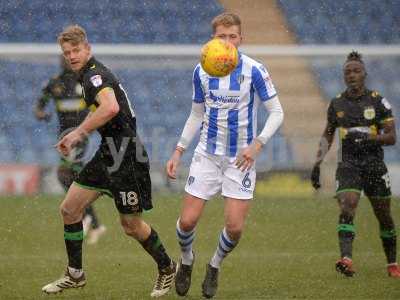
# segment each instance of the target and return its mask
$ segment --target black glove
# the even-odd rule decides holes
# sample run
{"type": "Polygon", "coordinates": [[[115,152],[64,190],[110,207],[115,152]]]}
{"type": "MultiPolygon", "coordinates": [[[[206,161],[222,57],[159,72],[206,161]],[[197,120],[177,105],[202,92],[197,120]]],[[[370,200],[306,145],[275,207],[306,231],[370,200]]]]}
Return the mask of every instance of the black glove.
{"type": "Polygon", "coordinates": [[[355,132],[351,132],[347,133],[345,138],[350,141],[356,144],[360,145],[365,143],[369,141],[369,135],[368,133],[353,131],[355,132]]]}
{"type": "Polygon", "coordinates": [[[311,173],[311,181],[312,185],[316,190],[320,188],[321,187],[320,180],[320,166],[318,165],[314,165],[314,166],[311,173]]]}

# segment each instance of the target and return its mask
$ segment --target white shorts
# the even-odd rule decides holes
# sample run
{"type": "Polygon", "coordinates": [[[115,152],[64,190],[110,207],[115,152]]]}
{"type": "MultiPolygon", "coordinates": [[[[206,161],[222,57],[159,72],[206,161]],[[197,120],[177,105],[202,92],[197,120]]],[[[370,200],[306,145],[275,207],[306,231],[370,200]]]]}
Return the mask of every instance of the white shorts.
{"type": "Polygon", "coordinates": [[[235,166],[234,164],[236,157],[217,156],[205,152],[201,150],[196,149],[191,164],[188,178],[185,187],[185,191],[190,194],[201,199],[208,200],[215,195],[220,192],[222,196],[237,199],[244,199],[242,200],[252,199],[256,180],[256,173],[254,165],[252,167],[249,171],[242,171],[235,166]]]}

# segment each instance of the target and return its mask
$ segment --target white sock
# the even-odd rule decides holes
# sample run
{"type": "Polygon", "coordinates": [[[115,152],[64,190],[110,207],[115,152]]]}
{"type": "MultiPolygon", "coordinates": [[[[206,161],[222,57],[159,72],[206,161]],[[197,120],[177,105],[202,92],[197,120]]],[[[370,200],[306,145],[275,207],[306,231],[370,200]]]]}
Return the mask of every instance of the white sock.
{"type": "Polygon", "coordinates": [[[187,232],[182,230],[179,225],[179,218],[176,225],[176,232],[181,251],[181,254],[182,264],[189,265],[193,264],[194,255],[193,257],[192,247],[195,235],[195,231],[194,229],[191,231],[187,232]]]}
{"type": "Polygon", "coordinates": [[[216,251],[210,262],[210,265],[215,268],[218,268],[219,269],[222,262],[223,258],[222,256],[218,255],[217,251],[216,251]]]}
{"type": "Polygon", "coordinates": [[[238,242],[239,241],[234,241],[230,239],[227,233],[225,227],[220,234],[219,243],[213,257],[212,258],[210,262],[210,265],[215,268],[219,269],[224,258],[234,249],[238,242]]]}
{"type": "Polygon", "coordinates": [[[83,273],[83,269],[76,269],[68,266],[68,271],[71,276],[76,279],[82,276],[83,273]]]}
{"type": "Polygon", "coordinates": [[[186,265],[190,265],[193,263],[194,255],[193,257],[193,252],[191,251],[186,251],[181,253],[182,264],[186,265]]]}

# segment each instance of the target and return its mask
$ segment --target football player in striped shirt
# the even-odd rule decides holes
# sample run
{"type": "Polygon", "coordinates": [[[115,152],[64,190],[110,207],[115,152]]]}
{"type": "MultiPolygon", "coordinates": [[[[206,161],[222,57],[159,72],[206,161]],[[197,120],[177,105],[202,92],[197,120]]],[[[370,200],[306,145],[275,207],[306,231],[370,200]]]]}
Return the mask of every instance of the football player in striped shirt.
{"type": "MultiPolygon", "coordinates": [[[[200,64],[195,67],[193,75],[193,96],[192,109],[176,148],[166,166],[168,176],[174,180],[182,154],[189,145],[198,130],[202,127],[199,144],[197,146],[191,163],[189,176],[186,184],[182,210],[176,226],[177,235],[181,250],[181,257],[175,284],[177,293],[182,296],[187,294],[190,287],[192,270],[194,262],[194,253],[192,249],[195,233],[195,228],[206,204],[216,193],[221,193],[224,199],[225,226],[221,231],[215,253],[206,267],[206,273],[202,286],[203,297],[211,298],[217,293],[218,275],[222,261],[238,244],[253,195],[256,177],[255,160],[263,147],[278,129],[283,121],[283,111],[274,86],[267,70],[263,65],[244,54],[240,53],[239,63],[232,73],[224,77],[211,77],[202,68],[200,64]],[[258,105],[264,106],[269,111],[269,116],[261,133],[257,135],[256,120],[258,105]]],[[[241,20],[236,14],[224,13],[214,18],[212,25],[214,37],[228,41],[238,48],[241,43],[241,20]]]]}

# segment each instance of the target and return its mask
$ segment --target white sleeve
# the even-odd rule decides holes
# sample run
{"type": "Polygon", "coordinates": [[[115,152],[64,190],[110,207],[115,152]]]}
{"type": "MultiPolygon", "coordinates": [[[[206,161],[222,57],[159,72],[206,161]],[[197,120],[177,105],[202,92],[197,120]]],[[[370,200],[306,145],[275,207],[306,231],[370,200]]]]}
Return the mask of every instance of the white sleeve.
{"type": "Polygon", "coordinates": [[[205,106],[204,102],[199,103],[193,102],[192,103],[192,107],[191,112],[186,122],[180,139],[177,145],[177,146],[181,147],[185,149],[189,146],[195,135],[200,128],[202,124],[204,114],[204,110],[205,106]]]}
{"type": "Polygon", "coordinates": [[[265,125],[263,129],[257,138],[262,144],[266,144],[268,141],[278,129],[281,125],[284,119],[284,115],[282,107],[279,100],[277,95],[264,102],[263,101],[264,105],[269,113],[268,119],[266,121],[265,125]]]}

